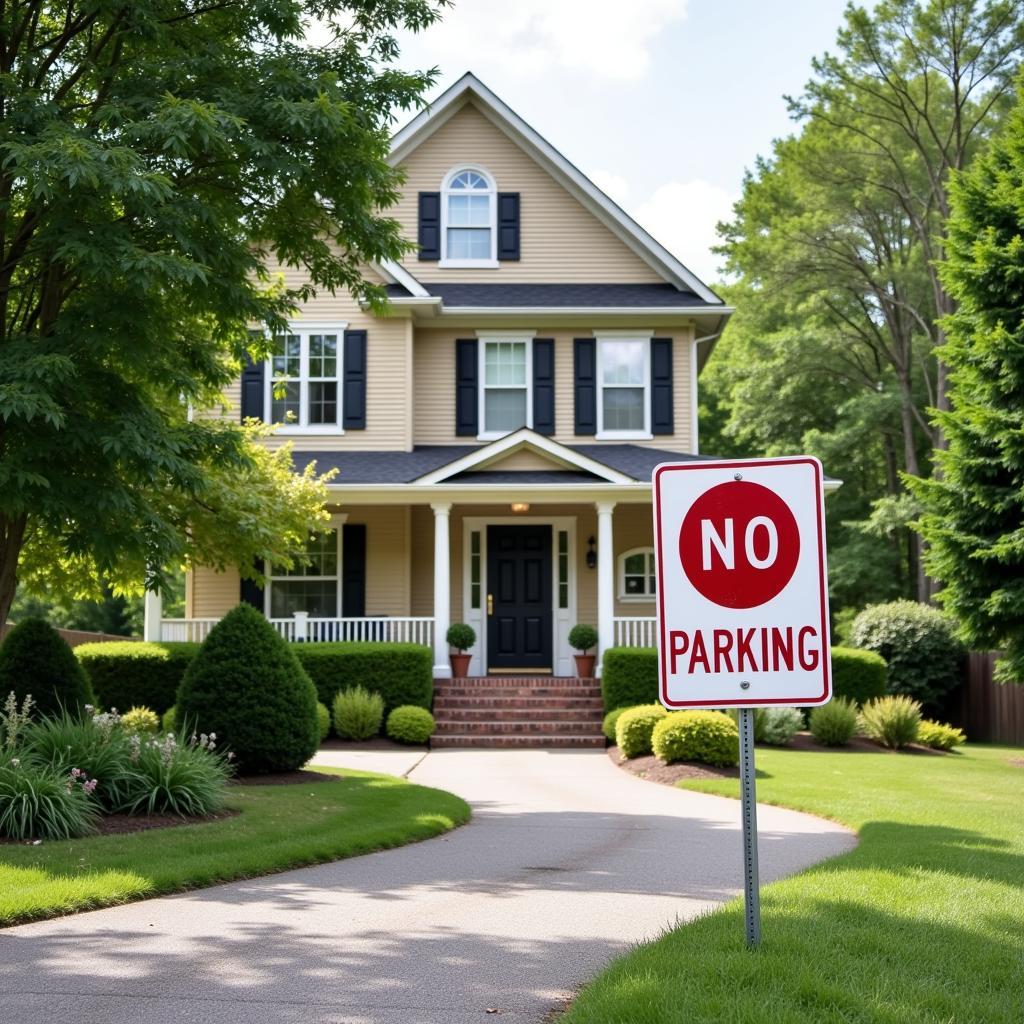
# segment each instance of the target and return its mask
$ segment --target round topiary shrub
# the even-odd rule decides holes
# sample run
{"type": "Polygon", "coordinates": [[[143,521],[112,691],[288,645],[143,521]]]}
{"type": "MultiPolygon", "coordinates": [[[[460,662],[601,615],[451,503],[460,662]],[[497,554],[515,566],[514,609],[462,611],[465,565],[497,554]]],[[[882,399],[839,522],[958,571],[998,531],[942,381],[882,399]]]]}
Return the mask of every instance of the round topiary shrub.
{"type": "Polygon", "coordinates": [[[145,707],[132,707],[120,717],[120,726],[127,732],[137,734],[155,734],[160,729],[160,719],[154,711],[145,707]]]}
{"type": "Polygon", "coordinates": [[[624,706],[610,711],[604,716],[602,726],[602,731],[607,740],[614,744],[616,740],[616,727],[618,719],[626,709],[624,706]]]}
{"type": "Polygon", "coordinates": [[[418,745],[427,743],[436,728],[435,720],[432,714],[424,708],[406,704],[395,709],[388,715],[385,729],[387,736],[397,742],[418,745]]]}
{"type": "Polygon", "coordinates": [[[28,694],[32,696],[35,716],[54,715],[65,709],[75,714],[95,701],[87,675],[69,646],[51,626],[41,618],[28,618],[12,628],[0,646],[0,694],[14,693],[20,704],[28,694]]]}
{"type": "Polygon", "coordinates": [[[652,738],[652,748],[655,756],[667,763],[690,761],[719,766],[731,766],[737,764],[739,759],[739,733],[736,723],[727,715],[713,711],[692,710],[675,712],[665,715],[654,727],[652,738]]]}
{"type": "Polygon", "coordinates": [[[319,746],[315,688],[292,651],[263,615],[250,605],[240,604],[215,625],[187,670],[177,700],[176,721],[199,733],[215,734],[219,748],[233,752],[241,774],[294,771],[306,763],[319,746]]]}
{"type": "Polygon", "coordinates": [[[858,724],[857,705],[852,701],[842,696],[835,696],[832,701],[821,706],[816,707],[811,711],[809,725],[812,736],[820,745],[832,747],[846,746],[857,732],[858,724]]]}
{"type": "Polygon", "coordinates": [[[472,648],[476,641],[476,634],[472,627],[464,623],[452,623],[446,633],[446,642],[460,652],[464,652],[472,648]]]}
{"type": "Polygon", "coordinates": [[[961,682],[963,673],[964,651],[955,634],[952,620],[936,608],[906,600],[866,607],[854,620],[851,635],[853,646],[878,653],[888,665],[887,689],[889,693],[906,695],[927,705],[939,705],[944,696],[961,682]]]}
{"type": "Polygon", "coordinates": [[[845,697],[859,705],[884,695],[887,691],[888,667],[883,657],[871,650],[837,646],[831,649],[831,663],[834,695],[845,697]]]}
{"type": "Polygon", "coordinates": [[[861,709],[859,722],[861,730],[864,734],[885,746],[894,749],[901,749],[916,741],[921,721],[921,704],[904,694],[882,697],[868,703],[861,709]]]}
{"type": "Polygon", "coordinates": [[[623,710],[616,723],[616,743],[623,758],[628,759],[652,753],[651,740],[653,731],[657,723],[666,716],[666,709],[659,704],[637,706],[623,710]]]}
{"type": "Polygon", "coordinates": [[[596,628],[586,624],[577,624],[570,631],[568,635],[568,642],[570,647],[575,650],[584,653],[597,645],[598,635],[596,628]]]}
{"type": "Polygon", "coordinates": [[[326,739],[330,731],[331,723],[331,717],[328,708],[322,703],[317,701],[317,716],[319,736],[321,742],[326,739]]]}

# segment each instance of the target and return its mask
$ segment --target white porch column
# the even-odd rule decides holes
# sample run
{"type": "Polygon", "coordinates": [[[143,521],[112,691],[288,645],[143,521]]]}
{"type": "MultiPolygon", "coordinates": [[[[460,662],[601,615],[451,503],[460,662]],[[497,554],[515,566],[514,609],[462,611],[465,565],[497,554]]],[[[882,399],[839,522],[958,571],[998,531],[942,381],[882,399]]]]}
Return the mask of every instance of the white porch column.
{"type": "Polygon", "coordinates": [[[433,673],[435,678],[452,678],[446,636],[450,623],[450,517],[451,503],[431,503],[435,519],[434,552],[434,662],[433,673]]]}
{"type": "Polygon", "coordinates": [[[160,591],[154,591],[146,590],[144,596],[144,641],[162,641],[162,595],[160,591]]]}
{"type": "Polygon", "coordinates": [[[614,501],[596,502],[598,520],[597,553],[598,620],[597,624],[598,638],[598,660],[597,675],[601,675],[605,651],[614,644],[614,558],[613,517],[614,501]]]}

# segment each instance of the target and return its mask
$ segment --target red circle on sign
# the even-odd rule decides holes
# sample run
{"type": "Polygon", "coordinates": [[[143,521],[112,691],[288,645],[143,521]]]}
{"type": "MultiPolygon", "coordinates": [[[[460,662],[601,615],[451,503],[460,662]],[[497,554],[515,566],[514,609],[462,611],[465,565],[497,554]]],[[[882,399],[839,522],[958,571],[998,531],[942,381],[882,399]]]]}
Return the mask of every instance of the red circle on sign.
{"type": "Polygon", "coordinates": [[[799,529],[790,508],[775,492],[760,484],[743,481],[731,481],[712,487],[696,500],[685,516],[679,533],[679,553],[684,573],[699,593],[717,605],[738,609],[752,608],[770,601],[786,587],[795,572],[800,552],[799,529]]]}

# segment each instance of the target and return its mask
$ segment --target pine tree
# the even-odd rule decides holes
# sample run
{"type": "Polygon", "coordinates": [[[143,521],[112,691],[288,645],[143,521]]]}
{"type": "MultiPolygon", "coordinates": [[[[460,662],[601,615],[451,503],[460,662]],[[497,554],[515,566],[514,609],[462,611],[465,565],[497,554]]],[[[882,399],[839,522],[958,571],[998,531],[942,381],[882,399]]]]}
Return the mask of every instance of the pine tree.
{"type": "Polygon", "coordinates": [[[948,256],[942,270],[944,284],[959,306],[943,323],[949,337],[942,354],[951,372],[951,410],[936,417],[948,441],[948,450],[937,453],[940,474],[934,479],[913,484],[926,509],[920,527],[929,545],[928,570],[943,586],[938,598],[959,622],[963,640],[974,649],[996,649],[1005,652],[995,671],[999,681],[1024,681],[1024,236],[1024,76],[1020,77],[1016,109],[985,154],[952,182],[948,256]]]}

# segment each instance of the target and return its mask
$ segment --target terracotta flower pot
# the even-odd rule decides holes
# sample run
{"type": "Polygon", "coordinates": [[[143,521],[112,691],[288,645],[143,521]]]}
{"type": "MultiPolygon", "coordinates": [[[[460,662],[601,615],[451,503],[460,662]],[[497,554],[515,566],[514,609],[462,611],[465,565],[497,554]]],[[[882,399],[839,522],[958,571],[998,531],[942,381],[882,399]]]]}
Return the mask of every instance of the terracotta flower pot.
{"type": "Polygon", "coordinates": [[[576,654],[575,659],[577,673],[580,678],[592,678],[594,675],[594,668],[596,659],[596,655],[576,654]]]}
{"type": "Polygon", "coordinates": [[[467,676],[471,657],[470,653],[450,653],[450,660],[452,672],[454,678],[464,678],[467,676]]]}

